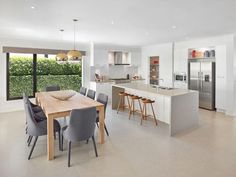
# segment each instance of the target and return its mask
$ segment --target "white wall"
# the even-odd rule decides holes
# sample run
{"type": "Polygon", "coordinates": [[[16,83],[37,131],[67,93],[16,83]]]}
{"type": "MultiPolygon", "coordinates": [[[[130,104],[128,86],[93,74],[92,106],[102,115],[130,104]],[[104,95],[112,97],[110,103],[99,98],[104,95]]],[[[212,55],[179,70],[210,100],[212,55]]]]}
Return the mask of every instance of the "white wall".
{"type": "MultiPolygon", "coordinates": [[[[0,112],[6,112],[19,110],[23,109],[23,107],[22,100],[6,101],[6,54],[2,52],[2,47],[5,46],[20,47],[37,48],[58,49],[72,49],[70,48],[74,46],[70,43],[62,43],[43,41],[26,41],[14,39],[0,39],[0,112]]],[[[89,71],[89,62],[90,54],[88,51],[90,50],[90,46],[86,44],[79,44],[78,47],[81,50],[83,50],[87,52],[87,56],[85,58],[86,61],[83,64],[83,71],[89,71]]],[[[86,79],[87,78],[89,78],[88,74],[90,73],[88,72],[83,72],[84,78],[83,84],[87,84],[86,79]]]]}
{"type": "Polygon", "coordinates": [[[173,83],[173,59],[173,51],[172,53],[173,48],[173,44],[171,43],[167,43],[165,44],[160,44],[156,45],[146,46],[142,48],[142,65],[141,63],[142,69],[141,74],[145,77],[146,81],[146,83],[149,83],[149,79],[150,61],[150,57],[153,56],[159,56],[159,62],[160,66],[159,71],[159,77],[160,79],[164,79],[164,83],[163,81],[160,81],[160,85],[165,86],[172,87],[173,83]]]}

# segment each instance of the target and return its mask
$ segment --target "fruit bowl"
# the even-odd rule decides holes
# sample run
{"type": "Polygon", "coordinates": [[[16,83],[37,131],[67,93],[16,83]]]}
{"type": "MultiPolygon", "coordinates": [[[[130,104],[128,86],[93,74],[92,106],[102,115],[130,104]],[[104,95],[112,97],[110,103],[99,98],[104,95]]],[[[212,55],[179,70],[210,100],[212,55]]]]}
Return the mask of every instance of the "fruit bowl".
{"type": "Polygon", "coordinates": [[[70,90],[66,90],[68,91],[53,92],[52,91],[51,96],[59,100],[64,101],[68,100],[69,99],[75,95],[76,93],[77,92],[70,90]]]}

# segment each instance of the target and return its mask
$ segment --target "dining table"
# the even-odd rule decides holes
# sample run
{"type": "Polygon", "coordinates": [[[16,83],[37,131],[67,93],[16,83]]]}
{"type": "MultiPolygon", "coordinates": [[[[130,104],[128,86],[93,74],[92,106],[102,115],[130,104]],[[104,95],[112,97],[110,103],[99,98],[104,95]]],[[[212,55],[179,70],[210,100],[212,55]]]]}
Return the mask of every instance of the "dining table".
{"type": "Polygon", "coordinates": [[[55,118],[66,117],[68,118],[70,114],[73,109],[79,109],[92,107],[96,107],[96,108],[99,112],[99,121],[98,142],[102,144],[103,144],[105,140],[104,139],[104,115],[105,117],[104,108],[104,104],[103,104],[85,96],[77,92],[69,90],[59,90],[61,91],[43,92],[37,92],[35,95],[36,100],[36,104],[40,106],[44,112],[47,118],[47,156],[48,160],[53,160],[54,158],[54,133],[53,129],[54,125],[54,121],[53,121],[55,118]],[[68,92],[73,92],[75,93],[72,97],[67,100],[61,100],[54,97],[53,95],[57,94],[58,95],[62,94],[60,95],[66,94],[64,93],[70,91],[68,92]]]}

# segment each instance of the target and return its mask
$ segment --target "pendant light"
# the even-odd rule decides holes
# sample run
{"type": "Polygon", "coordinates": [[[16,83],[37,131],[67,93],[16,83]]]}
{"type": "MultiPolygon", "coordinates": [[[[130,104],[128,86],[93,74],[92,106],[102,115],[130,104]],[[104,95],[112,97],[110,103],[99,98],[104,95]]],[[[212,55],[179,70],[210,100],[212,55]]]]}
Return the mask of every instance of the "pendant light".
{"type": "Polygon", "coordinates": [[[75,38],[75,34],[76,28],[75,30],[75,25],[78,20],[77,19],[73,19],[74,24],[74,49],[69,51],[67,54],[69,60],[75,61],[83,59],[82,58],[82,57],[81,53],[77,50],[75,48],[76,48],[75,44],[76,40],[75,42],[76,39],[75,38]]]}
{"type": "MultiPolygon", "coordinates": [[[[67,61],[68,59],[67,55],[63,52],[62,51],[60,52],[56,55],[56,61],[60,62],[63,61],[67,61]]],[[[65,31],[62,29],[60,29],[61,35],[62,40],[63,38],[62,33],[65,31]]]]}

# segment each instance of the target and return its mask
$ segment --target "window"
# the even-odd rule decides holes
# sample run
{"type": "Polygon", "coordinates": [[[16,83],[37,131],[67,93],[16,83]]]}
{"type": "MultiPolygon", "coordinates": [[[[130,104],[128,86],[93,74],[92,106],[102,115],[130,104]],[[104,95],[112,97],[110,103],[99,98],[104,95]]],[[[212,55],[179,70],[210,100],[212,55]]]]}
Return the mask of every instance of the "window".
{"type": "Polygon", "coordinates": [[[27,54],[7,53],[7,100],[22,99],[22,93],[25,92],[31,97],[35,97],[35,92],[40,91],[44,91],[46,86],[53,85],[59,85],[63,90],[70,89],[74,90],[79,91],[82,84],[82,71],[81,62],[77,62],[69,63],[70,62],[62,63],[57,63],[55,59],[55,55],[33,54],[27,54]]]}

